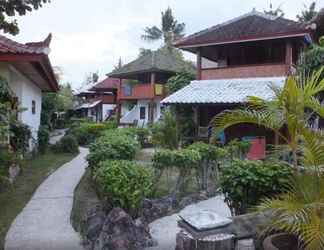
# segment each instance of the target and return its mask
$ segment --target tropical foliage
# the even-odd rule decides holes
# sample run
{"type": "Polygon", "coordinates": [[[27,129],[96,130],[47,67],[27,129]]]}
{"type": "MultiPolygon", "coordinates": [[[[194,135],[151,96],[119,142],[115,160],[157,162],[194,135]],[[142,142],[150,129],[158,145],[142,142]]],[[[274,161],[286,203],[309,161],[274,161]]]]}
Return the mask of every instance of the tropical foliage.
{"type": "Polygon", "coordinates": [[[91,167],[94,168],[98,167],[100,162],[109,159],[130,160],[134,159],[136,153],[140,146],[138,141],[136,139],[135,133],[128,130],[120,129],[113,129],[110,131],[108,131],[102,136],[95,141],[95,143],[90,144],[90,153],[87,159],[91,167]]]}
{"type": "Polygon", "coordinates": [[[166,111],[163,115],[163,120],[156,123],[152,126],[152,138],[153,144],[157,145],[158,146],[170,149],[174,149],[178,148],[179,142],[178,134],[177,129],[177,125],[176,120],[174,116],[170,111],[166,111]]]}
{"type": "Polygon", "coordinates": [[[167,10],[161,13],[161,27],[154,26],[150,27],[146,27],[144,30],[144,33],[141,38],[147,41],[154,41],[158,40],[163,39],[165,45],[170,46],[172,45],[172,42],[184,36],[185,24],[183,23],[178,23],[178,22],[174,17],[171,9],[170,6],[167,10]]]}
{"type": "Polygon", "coordinates": [[[47,3],[51,1],[49,0],[31,0],[27,1],[1,1],[0,4],[0,29],[4,31],[5,33],[9,33],[13,35],[15,35],[19,33],[19,29],[18,25],[17,20],[10,18],[18,14],[19,16],[23,16],[24,15],[28,12],[30,12],[34,9],[38,9],[43,6],[42,5],[43,3],[47,3]]]}
{"type": "Polygon", "coordinates": [[[142,200],[150,195],[152,190],[152,178],[151,173],[147,168],[137,164],[135,162],[123,160],[110,160],[101,162],[94,175],[94,179],[98,186],[100,192],[113,206],[125,209],[135,215],[142,203],[142,200]]]}
{"type": "Polygon", "coordinates": [[[305,249],[310,250],[319,250],[324,248],[324,207],[323,203],[324,197],[324,176],[313,173],[309,173],[301,175],[295,175],[285,193],[280,195],[275,198],[267,198],[257,207],[261,211],[271,211],[271,222],[267,227],[266,232],[277,231],[282,231],[296,235],[300,238],[301,242],[305,249]]]}
{"type": "Polygon", "coordinates": [[[189,72],[181,72],[183,73],[179,73],[172,77],[168,79],[167,84],[168,94],[171,94],[177,91],[190,84],[191,81],[195,79],[195,75],[193,73],[189,72]]]}
{"type": "Polygon", "coordinates": [[[293,165],[297,170],[298,162],[298,153],[301,141],[307,127],[312,125],[314,114],[324,118],[324,109],[317,98],[320,93],[324,91],[324,80],[321,76],[323,69],[312,74],[309,78],[304,78],[296,76],[290,76],[281,90],[278,86],[271,86],[273,92],[275,96],[272,100],[268,101],[255,97],[248,97],[249,107],[222,112],[213,119],[212,123],[215,128],[214,130],[216,134],[231,126],[243,123],[249,123],[264,127],[273,131],[277,137],[284,141],[289,147],[293,156],[293,165]]]}
{"type": "Polygon", "coordinates": [[[292,170],[288,164],[281,163],[254,161],[236,159],[230,167],[223,168],[220,182],[221,190],[225,197],[225,201],[228,205],[233,215],[238,215],[246,213],[248,209],[258,204],[263,198],[275,195],[284,191],[292,174],[292,170]]]}
{"type": "MultiPolygon", "coordinates": [[[[304,51],[299,61],[298,66],[298,70],[304,74],[305,75],[309,75],[318,70],[323,66],[324,62],[324,42],[321,45],[321,39],[324,41],[324,36],[319,40],[319,44],[314,44],[309,48],[304,51]]],[[[324,74],[322,74],[323,78],[324,74]]]]}
{"type": "Polygon", "coordinates": [[[306,249],[323,249],[324,245],[324,239],[323,228],[324,222],[323,183],[324,149],[323,138],[324,132],[316,126],[315,119],[324,117],[324,110],[318,98],[324,89],[323,68],[306,78],[296,76],[288,78],[283,88],[272,87],[276,98],[269,101],[254,97],[249,98],[250,103],[249,108],[227,111],[215,117],[213,122],[220,130],[240,123],[250,123],[265,127],[274,131],[290,149],[293,155],[294,176],[285,192],[274,198],[269,197],[258,207],[262,210],[269,210],[272,214],[272,221],[268,227],[269,230],[282,231],[296,235],[299,239],[306,249]]]}
{"type": "Polygon", "coordinates": [[[316,10],[316,2],[310,2],[312,3],[308,6],[304,4],[304,10],[302,10],[301,14],[296,16],[299,22],[308,22],[312,20],[316,15],[318,12],[316,10]]]}

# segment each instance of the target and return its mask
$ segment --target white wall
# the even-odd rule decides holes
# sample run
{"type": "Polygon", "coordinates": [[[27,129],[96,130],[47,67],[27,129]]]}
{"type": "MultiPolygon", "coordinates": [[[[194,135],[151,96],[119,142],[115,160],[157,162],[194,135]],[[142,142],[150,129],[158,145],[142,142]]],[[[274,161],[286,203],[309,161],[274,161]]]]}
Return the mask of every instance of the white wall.
{"type": "Polygon", "coordinates": [[[105,120],[108,114],[108,112],[110,112],[114,110],[116,106],[115,104],[103,104],[102,106],[102,110],[103,120],[105,120]]]}
{"type": "Polygon", "coordinates": [[[21,74],[16,70],[10,66],[10,83],[9,81],[10,86],[18,98],[19,103],[20,107],[25,110],[19,114],[20,121],[29,126],[31,130],[33,139],[37,140],[38,131],[40,124],[41,111],[42,103],[42,90],[38,87],[28,79],[21,74]],[[35,101],[36,107],[34,115],[32,112],[32,102],[35,101]]]}
{"type": "MultiPolygon", "coordinates": [[[[133,110],[129,111],[128,106],[127,104],[123,103],[121,107],[121,117],[122,115],[121,122],[124,123],[133,123],[135,119],[136,120],[138,121],[138,126],[141,127],[143,126],[146,127],[149,121],[149,100],[138,100],[136,105],[133,110]],[[145,119],[140,119],[140,109],[141,107],[145,107],[145,119]]],[[[155,103],[156,103],[156,107],[154,110],[154,122],[158,121],[160,117],[161,113],[161,107],[160,100],[156,100],[155,103]]]]}
{"type": "MultiPolygon", "coordinates": [[[[41,108],[42,98],[42,93],[41,89],[24,76],[13,67],[6,63],[0,63],[0,75],[6,78],[9,83],[11,89],[14,93],[18,99],[19,104],[19,108],[21,108],[25,111],[19,113],[18,119],[23,123],[29,126],[30,130],[31,130],[33,139],[37,140],[37,136],[40,123],[41,108]],[[36,107],[35,114],[32,113],[32,101],[35,101],[36,107]]],[[[35,146],[31,144],[31,147],[35,146]]]]}

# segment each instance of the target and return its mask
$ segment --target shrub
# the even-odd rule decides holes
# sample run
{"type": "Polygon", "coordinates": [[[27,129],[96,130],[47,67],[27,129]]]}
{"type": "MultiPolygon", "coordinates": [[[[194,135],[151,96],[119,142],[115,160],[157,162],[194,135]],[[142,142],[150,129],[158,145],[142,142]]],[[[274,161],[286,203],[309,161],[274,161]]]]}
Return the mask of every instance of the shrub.
{"type": "Polygon", "coordinates": [[[10,144],[14,150],[14,151],[23,153],[23,154],[27,152],[29,149],[29,142],[31,138],[31,132],[28,126],[19,122],[15,122],[10,125],[10,131],[12,135],[10,138],[10,144]]]}
{"type": "Polygon", "coordinates": [[[136,130],[136,134],[138,142],[140,143],[141,147],[144,147],[148,142],[150,133],[149,129],[145,128],[137,128],[136,130]]]}
{"type": "Polygon", "coordinates": [[[95,172],[94,179],[100,189],[100,193],[111,202],[113,206],[118,206],[134,214],[136,214],[138,208],[141,206],[143,198],[149,196],[152,190],[152,176],[150,171],[146,168],[135,163],[135,162],[123,160],[113,160],[109,161],[104,161],[100,163],[99,168],[95,172]]]}
{"type": "Polygon", "coordinates": [[[54,152],[61,153],[78,153],[79,151],[78,144],[76,138],[72,135],[65,135],[60,141],[56,143],[53,147],[54,152]]]}
{"type": "Polygon", "coordinates": [[[136,152],[139,147],[139,144],[135,138],[126,134],[125,131],[120,131],[121,129],[116,129],[106,133],[94,143],[90,144],[90,153],[87,159],[91,167],[96,167],[102,161],[109,159],[131,160],[134,159],[136,152]]]}
{"type": "Polygon", "coordinates": [[[178,140],[177,126],[176,121],[171,112],[170,113],[169,111],[164,113],[162,121],[155,123],[152,127],[152,140],[154,144],[162,147],[170,149],[174,149],[178,148],[179,138],[178,140]]]}
{"type": "Polygon", "coordinates": [[[165,169],[175,167],[178,171],[178,175],[174,189],[172,195],[175,196],[178,192],[183,193],[186,191],[186,180],[190,175],[193,169],[197,168],[198,165],[201,160],[201,157],[198,151],[188,149],[174,150],[169,150],[165,149],[156,152],[153,157],[153,167],[155,171],[155,189],[157,187],[159,180],[163,174],[165,169]]]}
{"type": "Polygon", "coordinates": [[[247,209],[258,204],[263,198],[272,196],[281,193],[286,187],[292,174],[292,168],[288,165],[283,163],[240,160],[234,160],[232,166],[223,169],[220,181],[222,191],[225,196],[225,200],[229,206],[233,215],[239,215],[247,212],[247,209]]]}
{"type": "Polygon", "coordinates": [[[49,143],[50,136],[50,132],[47,126],[40,126],[38,133],[38,151],[42,154],[44,154],[46,151],[48,147],[49,143]]]}
{"type": "Polygon", "coordinates": [[[210,176],[211,173],[217,173],[213,176],[218,176],[217,171],[217,166],[220,162],[222,160],[227,156],[227,152],[224,148],[218,147],[214,145],[208,144],[201,142],[196,142],[186,148],[199,152],[201,159],[201,160],[197,167],[197,177],[199,188],[203,190],[207,190],[208,188],[210,176]]]}
{"type": "Polygon", "coordinates": [[[104,131],[112,129],[117,127],[116,122],[112,121],[111,122],[99,123],[86,122],[76,123],[72,125],[70,133],[74,135],[77,139],[79,145],[87,145],[95,141],[95,139],[101,136],[102,135],[104,131]]]}

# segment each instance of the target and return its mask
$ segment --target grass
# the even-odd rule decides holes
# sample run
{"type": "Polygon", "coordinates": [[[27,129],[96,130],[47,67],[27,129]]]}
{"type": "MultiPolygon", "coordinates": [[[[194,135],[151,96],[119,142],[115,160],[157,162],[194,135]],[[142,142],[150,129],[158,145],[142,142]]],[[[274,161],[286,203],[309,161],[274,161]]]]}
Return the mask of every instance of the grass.
{"type": "Polygon", "coordinates": [[[37,188],[43,181],[47,177],[52,173],[58,168],[75,157],[75,154],[54,154],[53,152],[49,152],[43,155],[39,155],[32,159],[26,161],[22,170],[21,174],[13,185],[9,187],[4,190],[0,191],[0,238],[0,249],[2,250],[4,247],[4,242],[6,234],[11,224],[15,218],[22,210],[26,204],[30,199],[32,195],[37,188]]]}

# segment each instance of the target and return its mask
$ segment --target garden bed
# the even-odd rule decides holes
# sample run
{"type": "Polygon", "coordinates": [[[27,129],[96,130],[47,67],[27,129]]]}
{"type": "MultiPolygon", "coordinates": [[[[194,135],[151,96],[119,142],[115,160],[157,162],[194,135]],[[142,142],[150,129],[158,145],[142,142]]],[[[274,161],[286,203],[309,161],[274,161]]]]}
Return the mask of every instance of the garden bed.
{"type": "Polygon", "coordinates": [[[31,160],[27,160],[22,169],[21,174],[13,185],[0,192],[0,202],[1,206],[0,221],[0,249],[2,250],[4,247],[4,243],[6,234],[12,222],[18,214],[19,214],[30,199],[34,192],[41,183],[51,174],[58,168],[75,157],[75,154],[55,154],[51,152],[45,153],[47,154],[37,156],[31,160]]]}

